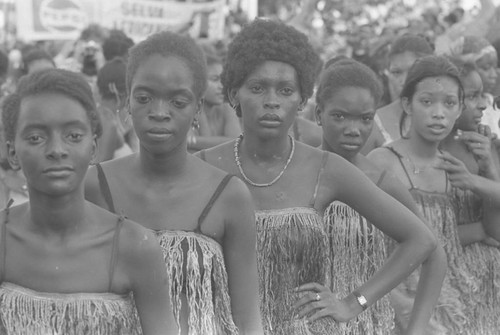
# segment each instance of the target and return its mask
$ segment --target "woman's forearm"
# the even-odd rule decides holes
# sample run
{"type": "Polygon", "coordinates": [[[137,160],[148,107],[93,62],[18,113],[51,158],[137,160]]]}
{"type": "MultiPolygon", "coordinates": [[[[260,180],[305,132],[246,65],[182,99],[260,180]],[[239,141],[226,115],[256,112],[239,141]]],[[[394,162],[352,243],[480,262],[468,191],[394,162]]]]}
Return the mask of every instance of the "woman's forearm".
{"type": "MultiPolygon", "coordinates": [[[[407,277],[435,251],[437,247],[437,243],[435,239],[430,239],[426,241],[419,239],[411,239],[397,245],[382,267],[365,283],[357,290],[366,297],[369,304],[374,303],[388,293],[407,277]]],[[[440,286],[442,281],[439,275],[431,277],[434,282],[432,285],[440,286]]],[[[430,284],[431,279],[427,278],[422,285],[427,288],[430,284]]],[[[431,261],[431,265],[437,264],[431,261]]],[[[418,319],[423,318],[420,315],[418,319]]]]}
{"type": "Polygon", "coordinates": [[[457,226],[458,235],[462,246],[466,246],[474,243],[481,242],[486,236],[485,231],[481,222],[475,222],[473,223],[465,224],[457,226]]]}
{"type": "Polygon", "coordinates": [[[447,260],[446,255],[441,245],[438,245],[436,248],[422,265],[415,299],[409,323],[405,333],[407,335],[426,334],[426,328],[432,314],[433,309],[437,302],[440,295],[441,287],[446,273],[447,265],[447,260]]]}

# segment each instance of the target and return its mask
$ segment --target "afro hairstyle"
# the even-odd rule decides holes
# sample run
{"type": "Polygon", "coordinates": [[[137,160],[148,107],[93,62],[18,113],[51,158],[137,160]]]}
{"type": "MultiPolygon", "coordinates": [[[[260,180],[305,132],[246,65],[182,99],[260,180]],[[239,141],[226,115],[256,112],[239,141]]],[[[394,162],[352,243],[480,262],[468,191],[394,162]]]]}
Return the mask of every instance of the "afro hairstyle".
{"type": "Polygon", "coordinates": [[[389,58],[393,57],[395,55],[400,54],[406,52],[411,52],[415,54],[419,57],[433,54],[434,51],[431,45],[424,37],[417,35],[409,33],[405,33],[394,40],[390,47],[389,58]]]}
{"type": "MultiPolygon", "coordinates": [[[[275,21],[264,19],[256,19],[240,31],[229,45],[226,59],[221,77],[225,97],[228,101],[231,90],[240,88],[248,76],[260,65],[266,61],[276,61],[286,63],[292,66],[297,72],[301,97],[305,100],[312,97],[316,76],[322,64],[319,57],[309,42],[307,36],[291,26],[275,21]]],[[[237,114],[241,117],[241,111],[237,110],[237,114]]]]}

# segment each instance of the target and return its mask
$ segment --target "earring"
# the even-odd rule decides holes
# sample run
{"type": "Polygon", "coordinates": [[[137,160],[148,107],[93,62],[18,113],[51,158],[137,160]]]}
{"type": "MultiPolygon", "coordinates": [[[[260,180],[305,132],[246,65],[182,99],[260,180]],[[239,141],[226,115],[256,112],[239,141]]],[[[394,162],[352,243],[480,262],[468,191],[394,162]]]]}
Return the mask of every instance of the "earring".
{"type": "Polygon", "coordinates": [[[317,124],[318,126],[322,126],[321,120],[317,120],[317,124]]]}

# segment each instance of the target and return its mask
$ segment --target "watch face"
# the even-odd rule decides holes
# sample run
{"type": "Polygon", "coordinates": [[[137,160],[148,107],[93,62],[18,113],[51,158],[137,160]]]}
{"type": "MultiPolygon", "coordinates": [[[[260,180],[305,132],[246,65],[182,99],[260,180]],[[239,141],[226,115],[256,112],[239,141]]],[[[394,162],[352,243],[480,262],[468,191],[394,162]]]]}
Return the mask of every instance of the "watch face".
{"type": "Polygon", "coordinates": [[[360,296],[358,297],[358,301],[364,308],[367,303],[367,301],[365,297],[364,296],[360,296]]]}

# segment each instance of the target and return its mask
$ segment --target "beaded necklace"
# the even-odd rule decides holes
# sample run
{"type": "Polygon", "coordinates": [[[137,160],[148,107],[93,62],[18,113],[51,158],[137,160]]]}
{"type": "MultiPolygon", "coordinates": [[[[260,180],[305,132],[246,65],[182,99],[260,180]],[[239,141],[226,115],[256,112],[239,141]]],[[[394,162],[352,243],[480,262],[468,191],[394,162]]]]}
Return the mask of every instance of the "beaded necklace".
{"type": "Polygon", "coordinates": [[[246,183],[256,187],[268,187],[276,183],[280,179],[290,163],[293,157],[295,149],[295,142],[289,134],[288,136],[291,142],[291,151],[289,156],[283,168],[280,172],[275,179],[268,183],[256,183],[249,179],[243,171],[242,164],[240,160],[239,149],[240,144],[243,138],[243,133],[236,140],[234,146],[235,163],[238,167],[239,171],[246,183]]]}

